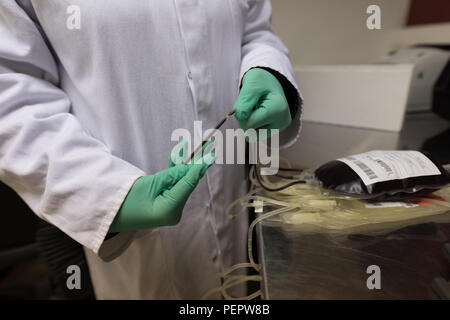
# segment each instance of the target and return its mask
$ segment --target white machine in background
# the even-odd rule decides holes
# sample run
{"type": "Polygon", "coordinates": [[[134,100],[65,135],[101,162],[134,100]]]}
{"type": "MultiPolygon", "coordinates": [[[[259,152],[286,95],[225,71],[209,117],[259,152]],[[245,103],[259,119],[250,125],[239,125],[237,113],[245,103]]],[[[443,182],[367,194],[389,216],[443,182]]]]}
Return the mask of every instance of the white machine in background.
{"type": "Polygon", "coordinates": [[[307,122],[314,122],[335,125],[398,132],[402,129],[414,66],[413,64],[400,64],[396,65],[386,64],[366,64],[362,65],[337,65],[297,66],[295,69],[297,81],[302,91],[304,99],[303,120],[307,122]]]}
{"type": "Polygon", "coordinates": [[[414,64],[414,69],[406,112],[431,111],[432,107],[433,97],[435,85],[450,59],[450,51],[426,46],[418,46],[410,48],[393,51],[381,57],[377,62],[379,64],[414,64]]]}

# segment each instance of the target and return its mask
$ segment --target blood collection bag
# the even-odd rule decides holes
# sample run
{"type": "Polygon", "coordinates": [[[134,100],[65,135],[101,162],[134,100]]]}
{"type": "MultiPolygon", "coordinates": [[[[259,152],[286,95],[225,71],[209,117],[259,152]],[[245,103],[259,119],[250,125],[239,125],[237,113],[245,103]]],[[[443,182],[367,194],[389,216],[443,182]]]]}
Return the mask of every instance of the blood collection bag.
{"type": "Polygon", "coordinates": [[[450,183],[450,174],[435,160],[427,153],[416,151],[373,151],[334,160],[327,163],[315,170],[315,175],[324,189],[335,192],[368,199],[378,200],[397,200],[426,195],[443,187],[450,183]]]}

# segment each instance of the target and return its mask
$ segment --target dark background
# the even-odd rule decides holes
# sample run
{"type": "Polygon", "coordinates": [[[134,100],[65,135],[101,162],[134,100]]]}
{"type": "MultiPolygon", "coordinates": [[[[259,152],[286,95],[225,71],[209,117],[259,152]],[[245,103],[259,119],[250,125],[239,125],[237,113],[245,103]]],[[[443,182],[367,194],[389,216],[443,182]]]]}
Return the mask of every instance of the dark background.
{"type": "Polygon", "coordinates": [[[411,0],[410,12],[408,18],[407,25],[410,26],[428,24],[437,23],[450,22],[450,0],[411,0]]]}

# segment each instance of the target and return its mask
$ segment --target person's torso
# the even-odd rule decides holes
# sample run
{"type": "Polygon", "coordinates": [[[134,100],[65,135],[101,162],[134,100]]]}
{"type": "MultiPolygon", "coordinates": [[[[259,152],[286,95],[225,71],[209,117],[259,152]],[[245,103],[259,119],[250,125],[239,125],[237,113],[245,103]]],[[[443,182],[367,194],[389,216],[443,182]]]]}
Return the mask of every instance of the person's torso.
{"type": "MultiPolygon", "coordinates": [[[[171,134],[178,128],[193,130],[194,120],[203,120],[203,130],[214,127],[219,120],[232,110],[238,91],[241,57],[242,33],[248,9],[245,0],[75,0],[71,1],[51,0],[42,1],[32,0],[34,10],[58,61],[61,88],[66,92],[72,103],[71,113],[75,115],[87,133],[104,142],[113,154],[126,160],[150,174],[166,168],[170,152],[177,142],[171,141],[171,134]],[[79,21],[73,21],[74,15],[79,13],[79,21]]],[[[212,268],[218,272],[232,263],[241,262],[245,257],[245,239],[246,221],[229,222],[225,214],[226,206],[246,191],[245,166],[215,165],[209,169],[186,206],[181,223],[177,227],[160,229],[162,251],[168,264],[165,270],[174,283],[174,296],[199,298],[198,293],[191,288],[199,281],[203,270],[212,268]]],[[[144,252],[139,263],[160,264],[153,252],[144,252]]],[[[98,278],[105,291],[114,290],[114,284],[98,278]]],[[[116,263],[121,271],[130,266],[129,261],[121,261],[119,256],[116,263]]],[[[225,127],[238,127],[233,119],[225,127]]],[[[97,262],[95,267],[103,269],[104,264],[97,262]]],[[[157,293],[149,292],[148,298],[157,293]]]]}
{"type": "Polygon", "coordinates": [[[162,169],[174,144],[170,139],[173,130],[179,128],[192,129],[194,120],[203,120],[204,130],[211,127],[227,113],[231,111],[238,92],[243,22],[248,10],[244,0],[136,0],[124,1],[98,0],[94,1],[80,0],[71,1],[50,0],[46,1],[32,1],[36,13],[60,65],[61,86],[67,93],[72,102],[72,111],[90,134],[106,143],[113,153],[150,172],[162,169]]]}

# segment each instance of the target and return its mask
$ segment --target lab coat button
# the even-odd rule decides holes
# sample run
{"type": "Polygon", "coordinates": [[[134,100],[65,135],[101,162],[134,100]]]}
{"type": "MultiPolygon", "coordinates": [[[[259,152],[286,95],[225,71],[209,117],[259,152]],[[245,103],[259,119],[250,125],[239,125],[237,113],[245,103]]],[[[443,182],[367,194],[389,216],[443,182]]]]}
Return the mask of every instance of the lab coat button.
{"type": "Polygon", "coordinates": [[[188,72],[188,77],[191,81],[193,79],[192,72],[188,72]]]}

